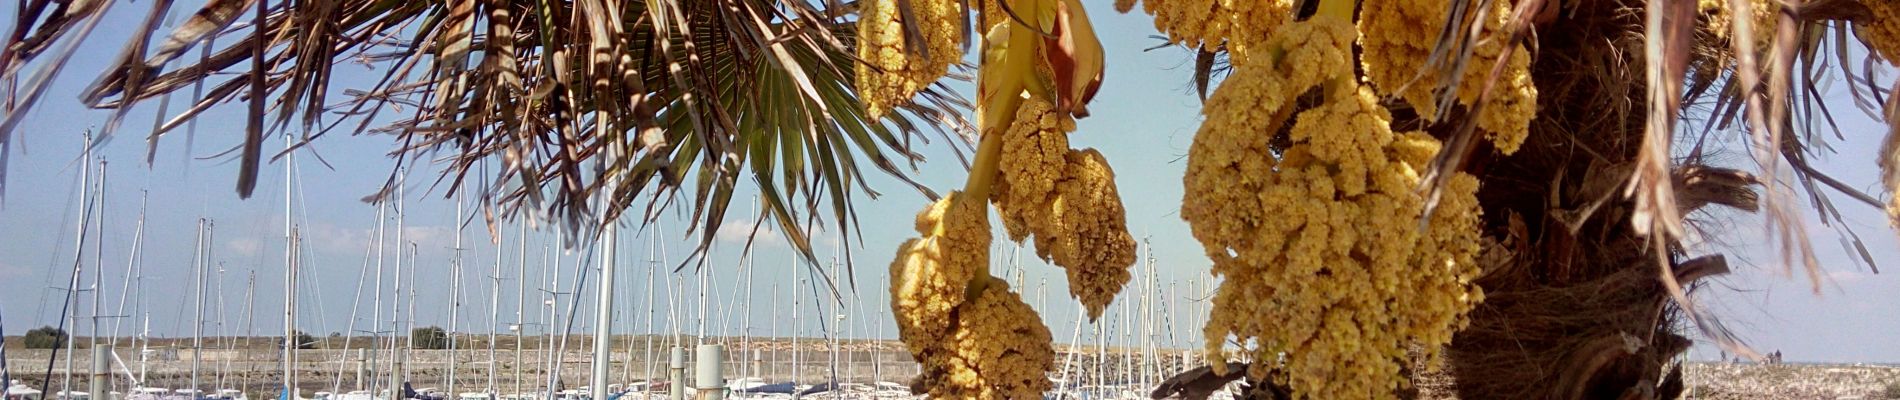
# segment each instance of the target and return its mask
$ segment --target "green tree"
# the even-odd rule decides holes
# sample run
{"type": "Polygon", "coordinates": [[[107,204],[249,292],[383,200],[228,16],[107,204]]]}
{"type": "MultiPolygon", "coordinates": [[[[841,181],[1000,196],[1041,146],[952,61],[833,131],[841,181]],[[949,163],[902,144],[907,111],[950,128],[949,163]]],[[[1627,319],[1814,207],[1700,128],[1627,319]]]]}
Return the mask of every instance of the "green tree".
{"type": "Polygon", "coordinates": [[[43,327],[31,330],[23,337],[24,347],[31,349],[50,349],[60,347],[67,338],[67,334],[63,331],[50,326],[43,326],[43,327]]]}
{"type": "Polygon", "coordinates": [[[445,330],[439,327],[431,326],[428,327],[416,328],[412,330],[412,336],[414,340],[414,348],[436,350],[449,348],[449,344],[448,335],[445,330]]]}
{"type": "Polygon", "coordinates": [[[313,349],[317,348],[318,341],[315,337],[300,330],[293,331],[297,349],[313,349]]]}

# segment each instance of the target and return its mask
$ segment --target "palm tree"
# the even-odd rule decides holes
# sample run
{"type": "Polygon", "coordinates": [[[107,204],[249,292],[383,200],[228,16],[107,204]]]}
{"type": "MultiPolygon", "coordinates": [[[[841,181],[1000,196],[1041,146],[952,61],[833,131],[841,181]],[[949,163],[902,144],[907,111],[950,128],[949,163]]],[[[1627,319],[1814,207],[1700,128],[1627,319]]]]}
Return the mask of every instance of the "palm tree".
{"type": "MultiPolygon", "coordinates": [[[[931,129],[954,148],[966,147],[965,101],[935,86],[883,118],[868,118],[853,88],[854,3],[750,0],[549,2],[460,0],[419,2],[396,0],[329,2],[250,0],[209,0],[179,27],[163,33],[157,23],[173,9],[174,1],[152,1],[140,34],[128,40],[118,58],[81,96],[86,105],[117,111],[104,136],[110,136],[124,113],[140,102],[189,94],[191,101],[150,133],[150,144],[219,104],[250,108],[250,117],[240,153],[238,195],[248,198],[255,186],[261,161],[305,148],[312,140],[338,130],[357,135],[396,135],[400,141],[398,164],[447,155],[442,181],[452,190],[479,193],[492,215],[547,213],[579,232],[619,218],[642,196],[653,200],[641,213],[653,218],[684,196],[704,242],[712,239],[742,178],[754,181],[767,207],[764,216],[809,257],[805,227],[834,222],[848,235],[856,221],[851,205],[858,192],[878,194],[862,183],[865,163],[903,181],[923,157],[912,149],[931,129]],[[381,77],[371,88],[333,88],[332,72],[345,63],[378,67],[381,77]],[[274,134],[291,142],[283,152],[266,153],[264,142],[274,134]],[[589,209],[596,195],[613,198],[604,211],[589,209]]],[[[0,135],[0,155],[14,135],[12,131],[94,26],[118,1],[59,2],[34,0],[23,3],[0,61],[0,78],[18,84],[27,63],[44,59],[37,72],[11,91],[0,135]]],[[[916,189],[933,198],[927,187],[911,182],[916,189]]]]}
{"type": "MultiPolygon", "coordinates": [[[[1766,212],[1770,237],[1781,245],[1784,265],[1800,265],[1819,291],[1819,270],[1795,199],[1804,197],[1844,242],[1865,249],[1860,237],[1844,223],[1832,199],[1842,195],[1858,206],[1882,208],[1881,201],[1812,167],[1808,160],[1831,153],[1824,141],[1842,134],[1819,87],[1824,72],[1845,75],[1859,110],[1896,122],[1887,84],[1869,79],[1893,60],[1873,31],[1890,30],[1892,5],[1876,1],[1726,1],[1514,0],[1495,10],[1490,2],[1426,1],[1449,11],[1420,76],[1479,77],[1488,96],[1501,88],[1509,50],[1495,65],[1475,62],[1471,52],[1483,41],[1504,41],[1530,53],[1529,74],[1536,87],[1536,113],[1528,138],[1514,154],[1500,151],[1475,128],[1487,102],[1440,108],[1436,120],[1399,99],[1387,99],[1393,130],[1422,129],[1448,144],[1425,173],[1442,178],[1450,171],[1466,171],[1484,182],[1478,191],[1485,245],[1479,260],[1485,297],[1446,349],[1451,386],[1434,388],[1470,398],[1674,398],[1683,388],[1676,357],[1690,346],[1685,327],[1737,354],[1755,354],[1686,293],[1702,286],[1700,279],[1729,272],[1725,257],[1682,243],[1687,231],[1732,212],[1766,212]],[[1721,166],[1709,156],[1721,151],[1746,152],[1761,167],[1753,172],[1721,166]],[[1507,12],[1503,26],[1474,27],[1474,22],[1499,17],[1485,12],[1507,12]],[[1740,135],[1739,148],[1719,149],[1717,135],[1740,135]],[[1766,20],[1722,15],[1752,15],[1747,6],[1769,7],[1766,20]]],[[[1199,61],[1192,77],[1203,92],[1231,70],[1222,42],[1191,47],[1199,61]]],[[[1886,191],[1900,186],[1900,133],[1888,133],[1880,157],[1886,191]]],[[[1272,381],[1255,381],[1255,398],[1273,398],[1285,389],[1272,381]]],[[[1457,84],[1434,88],[1440,104],[1459,104],[1457,84]]],[[[1294,8],[1306,16],[1330,1],[1316,0],[1294,8]]],[[[1347,1],[1369,13],[1375,0],[1347,1]]],[[[1444,180],[1427,180],[1426,193],[1435,193],[1444,180]]],[[[1286,142],[1284,130],[1271,143],[1281,150],[1286,142]]],[[[1702,237],[1722,237],[1725,231],[1701,231],[1702,237]]],[[[1900,207],[1887,206],[1898,227],[1900,207]]],[[[1873,261],[1864,249],[1848,255],[1873,261]]]]}
{"type": "MultiPolygon", "coordinates": [[[[397,134],[402,163],[441,153],[449,160],[443,178],[453,189],[477,192],[498,215],[546,212],[582,231],[616,219],[645,195],[651,218],[686,188],[702,242],[711,240],[742,177],[755,181],[777,229],[811,258],[804,228],[827,222],[851,228],[853,192],[875,193],[861,183],[860,159],[909,183],[903,164],[922,161],[911,145],[932,128],[955,149],[976,141],[961,115],[971,105],[936,86],[882,119],[867,115],[855,90],[852,16],[859,3],[834,1],[690,0],[527,2],[492,0],[309,2],[210,0],[187,22],[162,37],[156,26],[173,2],[158,0],[115,64],[80,97],[91,106],[124,112],[140,102],[190,91],[192,105],[154,130],[151,141],[218,104],[241,103],[250,110],[237,193],[250,195],[269,135],[286,134],[294,150],[339,127],[355,134],[397,134]],[[381,66],[385,74],[369,89],[332,89],[331,68],[344,62],[381,66]],[[605,211],[588,209],[596,197],[611,199],[605,211]]],[[[1500,65],[1469,63],[1471,50],[1484,40],[1520,44],[1539,92],[1527,142],[1507,156],[1475,136],[1484,101],[1424,113],[1389,98],[1393,129],[1421,129],[1448,144],[1426,173],[1435,178],[1460,170],[1477,176],[1485,247],[1479,260],[1486,300],[1447,347],[1455,388],[1464,398],[1667,398],[1682,387],[1671,359],[1688,347],[1685,325],[1743,355],[1750,352],[1686,295],[1703,279],[1729,270],[1721,255],[1692,252],[1680,239],[1716,206],[1766,213],[1788,262],[1819,275],[1794,198],[1807,198],[1825,222],[1841,222],[1832,196],[1881,208],[1881,201],[1811,167],[1807,160],[1825,154],[1832,113],[1820,94],[1818,73],[1839,67],[1862,110],[1892,119],[1899,107],[1876,110],[1892,93],[1867,70],[1894,55],[1859,50],[1891,45],[1892,6],[1877,0],[1753,1],[1533,0],[1509,1],[1504,25],[1473,28],[1495,3],[1445,0],[1444,27],[1433,41],[1433,61],[1418,73],[1460,78],[1473,68],[1486,83],[1499,79],[1500,65]],[[1752,173],[1711,163],[1711,135],[1739,135],[1760,169],[1752,173]],[[1720,15],[1750,15],[1749,6],[1777,8],[1766,21],[1720,15]]],[[[0,58],[0,77],[16,83],[0,132],[1,157],[16,126],[113,1],[26,0],[0,58]],[[33,60],[44,60],[31,76],[19,74],[33,60]]],[[[1219,84],[1229,48],[1213,40],[1191,45],[1200,88],[1219,84]]],[[[1888,134],[1881,164],[1888,192],[1900,185],[1900,135],[1888,134]]],[[[1366,0],[1287,0],[1297,19],[1330,5],[1351,11],[1366,0]]],[[[1846,240],[1864,246],[1847,224],[1831,223],[1846,240]]],[[[1258,397],[1275,396],[1273,382],[1266,380],[1258,397]]]]}

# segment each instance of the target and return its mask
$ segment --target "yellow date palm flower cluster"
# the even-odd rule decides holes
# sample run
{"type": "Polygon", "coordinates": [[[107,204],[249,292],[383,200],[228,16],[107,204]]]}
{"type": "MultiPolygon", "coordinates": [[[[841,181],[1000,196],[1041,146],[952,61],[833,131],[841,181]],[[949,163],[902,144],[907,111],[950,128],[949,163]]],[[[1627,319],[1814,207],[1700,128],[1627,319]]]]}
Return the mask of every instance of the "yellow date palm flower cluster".
{"type": "Polygon", "coordinates": [[[857,56],[863,60],[855,66],[855,85],[870,117],[878,119],[899,105],[909,102],[913,96],[946,74],[950,65],[957,63],[962,57],[960,32],[964,28],[962,3],[956,0],[909,0],[912,19],[906,21],[897,1],[869,1],[862,3],[857,26],[857,56]],[[915,28],[921,35],[921,41],[906,41],[905,26],[915,28]]]}
{"type": "Polygon", "coordinates": [[[954,192],[934,203],[916,216],[915,227],[921,237],[908,240],[900,245],[890,269],[892,307],[900,335],[916,356],[917,351],[945,341],[949,337],[953,311],[962,301],[969,282],[987,271],[989,261],[990,227],[985,205],[979,201],[957,200],[965,197],[961,192],[954,192]]]}
{"type": "Polygon", "coordinates": [[[1052,337],[1038,315],[999,279],[986,275],[990,230],[985,206],[979,199],[954,192],[918,214],[915,223],[921,238],[910,239],[901,245],[890,270],[892,305],[902,341],[923,367],[919,387],[934,398],[985,399],[1034,398],[1051,387],[1045,373],[1054,368],[1052,337]]]}
{"type": "MultiPolygon", "coordinates": [[[[1880,178],[1883,188],[1888,192],[1888,201],[1885,208],[1890,223],[1895,229],[1900,229],[1900,131],[1890,131],[1884,140],[1879,152],[1876,164],[1880,171],[1880,178]]],[[[1894,113],[1900,112],[1900,104],[1889,104],[1887,111],[1890,119],[1900,116],[1894,113]]]]}
{"type": "Polygon", "coordinates": [[[1051,333],[1034,310],[1002,280],[991,276],[983,276],[971,290],[975,292],[957,308],[957,326],[948,342],[942,370],[924,374],[942,380],[925,385],[929,397],[951,399],[1028,399],[1039,398],[1052,387],[1052,382],[1044,375],[1056,367],[1051,333]]]}
{"type": "MultiPolygon", "coordinates": [[[[1247,48],[1265,42],[1267,35],[1289,20],[1294,1],[1290,0],[1141,0],[1142,11],[1153,16],[1156,29],[1167,35],[1170,42],[1190,47],[1211,50],[1224,47],[1237,57],[1248,53],[1247,48]]],[[[1126,13],[1133,10],[1136,0],[1116,0],[1115,5],[1119,12],[1126,13]]]]}
{"type": "Polygon", "coordinates": [[[1133,240],[1127,231],[1112,172],[1098,151],[1069,149],[1066,135],[1075,129],[1074,119],[1087,116],[1086,105],[1102,80],[1104,56],[1080,0],[994,0],[981,2],[982,62],[978,70],[977,120],[981,139],[963,190],[936,202],[917,216],[916,229],[922,237],[902,243],[890,268],[893,308],[901,339],[923,369],[912,389],[935,398],[1001,399],[1038,398],[1052,386],[1046,374],[1055,368],[1051,336],[1037,314],[1000,280],[986,274],[991,236],[987,208],[994,201],[1013,240],[1020,242],[1034,233],[1039,254],[1068,269],[1072,291],[1097,313],[1129,279],[1126,269],[1133,261],[1133,240]]]}
{"type": "Polygon", "coordinates": [[[1872,18],[1854,23],[1854,30],[1861,39],[1869,44],[1870,49],[1890,63],[1900,63],[1895,57],[1900,57],[1900,5],[1893,1],[1885,0],[1868,0],[1860,2],[1872,13],[1872,18]]]}
{"type": "MultiPolygon", "coordinates": [[[[1445,26],[1451,0],[1365,0],[1359,23],[1365,75],[1380,95],[1402,98],[1415,109],[1421,117],[1436,121],[1441,111],[1434,90],[1442,86],[1454,96],[1458,104],[1470,106],[1479,101],[1496,63],[1506,48],[1505,26],[1512,13],[1512,1],[1489,2],[1491,9],[1483,15],[1481,36],[1473,42],[1472,55],[1457,82],[1443,82],[1438,74],[1426,67],[1433,49],[1433,40],[1445,26]]],[[[1478,116],[1477,127],[1484,132],[1499,152],[1512,155],[1529,136],[1529,125],[1536,115],[1537,91],[1529,71],[1530,55],[1521,45],[1511,44],[1515,49],[1496,79],[1489,102],[1478,116]]]]}
{"type": "MultiPolygon", "coordinates": [[[[1749,19],[1757,51],[1766,51],[1774,35],[1781,2],[1772,0],[1746,0],[1749,5],[1749,19]]],[[[1730,0],[1698,0],[1698,9],[1707,19],[1706,28],[1719,38],[1726,40],[1732,39],[1736,12],[1730,0]]]]}
{"type": "Polygon", "coordinates": [[[979,68],[979,125],[986,140],[999,141],[994,201],[1012,241],[1022,242],[1033,234],[1038,255],[1067,271],[1071,294],[1085,305],[1091,318],[1098,317],[1131,276],[1126,270],[1134,261],[1134,242],[1125,225],[1124,210],[1115,187],[1112,170],[1098,151],[1069,149],[1067,135],[1076,130],[1074,118],[1086,116],[1086,105],[1102,75],[1100,46],[1079,0],[1013,0],[987,2],[985,24],[994,23],[986,34],[983,65],[979,68]],[[1013,16],[1003,15],[1002,4],[1008,4],[1013,16]]]}
{"type": "Polygon", "coordinates": [[[1048,101],[1032,98],[1024,102],[1011,126],[1001,134],[1002,148],[994,201],[1011,240],[1021,242],[1033,234],[1037,255],[1066,270],[1071,295],[1084,305],[1091,319],[1098,317],[1132,276],[1126,269],[1134,263],[1135,241],[1127,231],[1124,209],[1114,182],[1114,173],[1104,157],[1094,149],[1069,149],[1066,135],[1075,129],[1073,120],[1058,115],[1048,101]]]}
{"type": "Polygon", "coordinates": [[[1246,345],[1256,359],[1249,374],[1263,379],[1271,369],[1285,371],[1286,384],[1301,398],[1387,398],[1405,382],[1399,368],[1411,344],[1433,349],[1448,342],[1482,294],[1470,281],[1479,273],[1473,261],[1478,243],[1475,177],[1461,174],[1451,179],[1425,233],[1416,228],[1426,202],[1416,190],[1422,169],[1439,150],[1438,141],[1423,133],[1393,133],[1389,114],[1371,88],[1356,83],[1351,46],[1357,35],[1353,25],[1338,16],[1322,15],[1282,27],[1267,44],[1281,55],[1236,62],[1234,72],[1209,98],[1203,110],[1205,118],[1190,149],[1182,213],[1214,264],[1213,273],[1222,278],[1204,334],[1212,356],[1231,338],[1246,345]],[[1292,99],[1317,87],[1326,101],[1309,109],[1296,110],[1292,99]],[[1283,130],[1290,144],[1279,147],[1270,141],[1283,130]]]}

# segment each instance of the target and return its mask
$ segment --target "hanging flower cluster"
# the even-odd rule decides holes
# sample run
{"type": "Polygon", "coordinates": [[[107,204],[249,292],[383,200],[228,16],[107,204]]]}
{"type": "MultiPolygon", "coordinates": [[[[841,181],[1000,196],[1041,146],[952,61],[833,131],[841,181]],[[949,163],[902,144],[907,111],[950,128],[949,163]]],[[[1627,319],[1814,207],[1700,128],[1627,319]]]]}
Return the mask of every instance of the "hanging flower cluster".
{"type": "Polygon", "coordinates": [[[857,63],[855,71],[856,87],[871,119],[880,118],[898,105],[906,103],[917,93],[932,84],[947,73],[948,67],[962,59],[961,39],[963,8],[958,0],[915,0],[909,2],[914,21],[906,21],[897,1],[869,1],[862,3],[858,21],[857,54],[865,62],[857,63]],[[921,41],[906,41],[905,28],[908,24],[921,33],[921,41]]]}
{"type": "MultiPolygon", "coordinates": [[[[1507,48],[1504,29],[1512,10],[1512,1],[1489,1],[1490,8],[1477,23],[1483,25],[1478,38],[1472,41],[1471,55],[1461,76],[1447,77],[1431,72],[1426,67],[1431,57],[1433,41],[1445,28],[1447,15],[1452,2],[1447,0],[1366,0],[1358,23],[1363,51],[1362,63],[1366,77],[1379,95],[1402,98],[1428,121],[1436,121],[1441,111],[1436,90],[1441,87],[1453,93],[1457,104],[1471,106],[1479,101],[1496,63],[1507,48]]],[[[1501,154],[1513,154],[1529,136],[1529,124],[1536,116],[1537,90],[1529,73],[1530,53],[1515,44],[1505,67],[1496,78],[1490,99],[1478,116],[1477,127],[1484,132],[1501,154]]]]}
{"type": "Polygon", "coordinates": [[[1388,398],[1405,381],[1398,368],[1410,344],[1432,349],[1445,344],[1483,294],[1470,282],[1479,273],[1474,262],[1478,239],[1475,177],[1461,174],[1450,180],[1425,232],[1416,229],[1426,202],[1416,190],[1422,169],[1438,151],[1438,141],[1423,133],[1393,133],[1389,115],[1372,89],[1356,83],[1351,45],[1358,36],[1353,25],[1339,17],[1323,15],[1282,27],[1267,45],[1277,56],[1237,58],[1232,75],[1206,100],[1203,123],[1190,150],[1182,214],[1214,263],[1214,275],[1223,278],[1204,332],[1212,357],[1230,337],[1248,345],[1255,359],[1251,372],[1257,379],[1278,368],[1298,398],[1388,398]],[[1322,104],[1299,111],[1292,100],[1315,89],[1325,98],[1322,104]],[[1287,145],[1272,144],[1276,135],[1285,135],[1287,145]]]}
{"type": "Polygon", "coordinates": [[[1862,40],[1868,43],[1871,50],[1876,54],[1890,62],[1895,62],[1896,57],[1900,57],[1900,5],[1893,1],[1872,0],[1860,2],[1872,12],[1872,18],[1853,24],[1854,30],[1862,40]]]}
{"type": "MultiPolygon", "coordinates": [[[[904,242],[891,266],[893,309],[902,339],[923,370],[913,389],[934,398],[1001,399],[1038,398],[1052,386],[1046,374],[1055,368],[1051,334],[1035,312],[1001,280],[985,274],[991,233],[986,208],[993,201],[1012,240],[1020,242],[1034,235],[1039,255],[1067,269],[1072,291],[1096,316],[1130,278],[1126,268],[1133,263],[1134,243],[1127,230],[1112,171],[1098,151],[1069,149],[1066,135],[1075,130],[1075,118],[1088,116],[1087,105],[1103,77],[1103,52],[1079,0],[994,0],[981,2],[982,62],[978,71],[978,127],[982,139],[964,189],[938,201],[918,215],[916,228],[921,237],[904,242]]],[[[864,6],[882,10],[897,2],[886,0],[864,6]]]]}
{"type": "MultiPolygon", "coordinates": [[[[1156,30],[1168,35],[1169,42],[1211,51],[1223,47],[1237,56],[1246,53],[1245,48],[1266,42],[1268,35],[1288,20],[1295,2],[1290,0],[1141,0],[1143,12],[1153,16],[1156,30]]],[[[1120,13],[1133,11],[1135,0],[1117,0],[1115,6],[1120,13]]]]}
{"type": "Polygon", "coordinates": [[[1071,294],[1083,303],[1091,319],[1098,317],[1132,276],[1126,269],[1134,262],[1135,239],[1127,232],[1124,209],[1114,182],[1114,173],[1100,153],[1092,149],[1069,149],[1066,135],[1075,128],[1073,120],[1058,115],[1048,101],[1032,98],[1024,102],[1011,127],[1002,133],[1002,158],[994,200],[1011,240],[1021,242],[1033,233],[1037,255],[1066,270],[1071,294]]]}

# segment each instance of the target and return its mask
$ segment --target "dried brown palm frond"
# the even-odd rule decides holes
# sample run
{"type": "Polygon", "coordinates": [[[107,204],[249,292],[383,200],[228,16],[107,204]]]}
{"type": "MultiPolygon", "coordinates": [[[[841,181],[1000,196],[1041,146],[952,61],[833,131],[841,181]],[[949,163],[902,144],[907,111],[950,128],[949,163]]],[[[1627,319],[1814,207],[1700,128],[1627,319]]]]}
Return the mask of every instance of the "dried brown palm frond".
{"type": "MultiPolygon", "coordinates": [[[[810,256],[809,229],[832,221],[848,236],[856,222],[851,203],[858,193],[878,194],[864,183],[864,164],[905,181],[930,198],[935,194],[909,179],[905,167],[923,159],[912,147],[931,140],[930,129],[961,154],[969,130],[961,115],[970,105],[938,85],[882,120],[867,117],[853,87],[853,24],[846,21],[856,4],[735,0],[583,0],[559,2],[487,0],[365,1],[208,0],[188,21],[167,33],[156,22],[174,3],[160,0],[118,58],[80,97],[88,106],[119,110],[203,84],[212,88],[150,134],[155,140],[219,104],[246,103],[251,115],[241,150],[239,196],[252,194],[267,137],[284,134],[292,144],[279,157],[333,131],[399,136],[398,167],[431,157],[446,160],[444,195],[473,190],[491,207],[489,216],[541,211],[560,219],[572,233],[584,233],[631,210],[651,220],[684,197],[703,245],[713,238],[742,179],[751,179],[762,196],[766,215],[797,248],[810,256]],[[335,88],[334,69],[340,63],[363,63],[381,72],[372,88],[335,88]],[[492,163],[501,165],[497,174],[470,174],[492,163]],[[185,56],[198,46],[205,49],[197,59],[185,56]]],[[[0,59],[0,78],[16,84],[16,73],[35,61],[41,66],[22,91],[9,91],[0,149],[15,135],[12,130],[112,1],[27,0],[0,59]],[[53,53],[45,51],[62,39],[69,43],[53,53]]],[[[388,189],[365,199],[379,201],[388,189]]]]}

